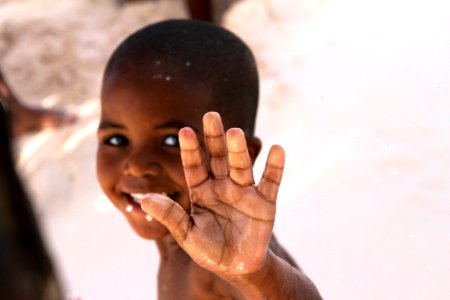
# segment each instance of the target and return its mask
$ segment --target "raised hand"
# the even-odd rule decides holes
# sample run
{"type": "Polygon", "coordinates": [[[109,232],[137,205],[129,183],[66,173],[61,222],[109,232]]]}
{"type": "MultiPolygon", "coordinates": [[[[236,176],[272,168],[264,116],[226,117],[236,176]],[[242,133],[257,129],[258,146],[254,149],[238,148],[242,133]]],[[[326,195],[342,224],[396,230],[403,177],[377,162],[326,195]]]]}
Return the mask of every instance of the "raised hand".
{"type": "Polygon", "coordinates": [[[265,170],[259,183],[255,186],[253,177],[252,164],[248,151],[244,134],[241,129],[231,128],[225,135],[219,114],[212,112],[205,114],[203,120],[204,132],[207,155],[204,154],[194,131],[190,128],[183,128],[179,133],[182,161],[191,201],[191,209],[189,214],[180,206],[169,198],[156,194],[151,194],[142,200],[141,209],[166,226],[180,246],[186,251],[197,264],[221,276],[230,277],[249,274],[260,270],[265,264],[275,216],[277,194],[284,167],[284,150],[279,146],[272,146],[267,159],[265,170]]]}

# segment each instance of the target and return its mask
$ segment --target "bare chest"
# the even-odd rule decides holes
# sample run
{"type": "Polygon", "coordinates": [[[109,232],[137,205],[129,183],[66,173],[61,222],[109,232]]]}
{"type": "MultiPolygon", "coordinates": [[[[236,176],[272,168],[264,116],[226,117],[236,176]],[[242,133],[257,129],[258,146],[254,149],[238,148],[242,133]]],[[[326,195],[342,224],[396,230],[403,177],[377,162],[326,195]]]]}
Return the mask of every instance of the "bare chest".
{"type": "Polygon", "coordinates": [[[203,269],[193,263],[183,264],[175,262],[169,262],[161,265],[158,277],[158,299],[163,300],[184,299],[188,300],[229,299],[239,299],[232,294],[236,293],[232,287],[209,271],[203,269]]]}

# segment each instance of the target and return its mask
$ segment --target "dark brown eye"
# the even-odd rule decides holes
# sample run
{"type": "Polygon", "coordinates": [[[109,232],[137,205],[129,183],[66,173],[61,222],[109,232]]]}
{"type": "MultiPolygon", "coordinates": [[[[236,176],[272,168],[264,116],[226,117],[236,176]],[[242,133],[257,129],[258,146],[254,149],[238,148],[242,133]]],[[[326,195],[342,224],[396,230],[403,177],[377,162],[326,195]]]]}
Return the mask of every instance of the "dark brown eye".
{"type": "Polygon", "coordinates": [[[173,147],[179,147],[178,135],[169,135],[164,138],[163,143],[164,146],[173,147]]]}
{"type": "Polygon", "coordinates": [[[104,140],[103,143],[106,145],[117,147],[120,147],[127,146],[129,143],[128,139],[122,135],[112,135],[104,140]]]}

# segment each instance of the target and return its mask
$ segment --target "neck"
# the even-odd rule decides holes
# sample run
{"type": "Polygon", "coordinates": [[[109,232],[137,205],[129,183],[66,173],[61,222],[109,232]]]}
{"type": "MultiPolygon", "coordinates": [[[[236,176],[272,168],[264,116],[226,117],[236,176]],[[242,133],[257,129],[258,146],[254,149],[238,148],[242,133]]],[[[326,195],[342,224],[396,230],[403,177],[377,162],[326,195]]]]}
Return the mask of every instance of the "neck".
{"type": "Polygon", "coordinates": [[[155,241],[160,254],[160,263],[158,273],[158,289],[159,299],[179,299],[183,298],[194,299],[210,299],[215,295],[227,295],[234,299],[241,299],[240,293],[234,289],[231,285],[213,273],[197,265],[187,253],[182,249],[171,235],[167,234],[162,238],[155,241]]]}

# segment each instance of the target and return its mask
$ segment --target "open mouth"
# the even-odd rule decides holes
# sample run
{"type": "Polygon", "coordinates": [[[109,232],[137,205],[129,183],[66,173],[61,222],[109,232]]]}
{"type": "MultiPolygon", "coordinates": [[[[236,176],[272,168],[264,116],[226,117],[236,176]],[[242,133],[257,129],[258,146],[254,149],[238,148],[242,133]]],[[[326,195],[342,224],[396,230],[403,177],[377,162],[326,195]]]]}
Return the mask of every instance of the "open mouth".
{"type": "MultiPolygon", "coordinates": [[[[133,204],[138,204],[136,205],[140,206],[142,199],[146,197],[149,193],[123,193],[127,200],[133,204]]],[[[170,198],[175,201],[176,201],[179,195],[179,193],[177,192],[160,192],[156,193],[170,198]]]]}

